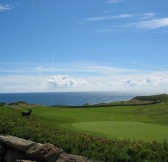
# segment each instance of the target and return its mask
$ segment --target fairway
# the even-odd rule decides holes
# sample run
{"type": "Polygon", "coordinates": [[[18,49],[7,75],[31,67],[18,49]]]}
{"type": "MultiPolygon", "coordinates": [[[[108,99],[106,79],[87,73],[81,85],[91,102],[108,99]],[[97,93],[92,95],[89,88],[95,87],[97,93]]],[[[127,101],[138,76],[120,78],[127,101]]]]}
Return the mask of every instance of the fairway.
{"type": "MultiPolygon", "coordinates": [[[[32,115],[46,126],[52,129],[58,128],[62,129],[66,129],[70,131],[75,131],[84,133],[95,134],[98,136],[105,137],[112,139],[124,139],[137,140],[152,141],[154,140],[159,141],[168,140],[168,110],[167,95],[162,95],[157,97],[163,102],[157,104],[147,105],[123,106],[115,106],[107,105],[109,106],[103,105],[98,107],[94,106],[91,106],[83,108],[59,107],[60,106],[52,107],[46,107],[35,105],[34,104],[33,108],[31,104],[32,111],[32,115]]],[[[26,112],[27,106],[22,105],[19,107],[15,105],[15,108],[23,109],[21,110],[26,112]]],[[[129,104],[136,101],[134,100],[136,99],[128,101],[129,104]]],[[[142,101],[137,100],[139,102],[143,102],[142,101]]]]}
{"type": "Polygon", "coordinates": [[[157,140],[161,141],[162,140],[168,140],[168,126],[163,126],[151,124],[143,123],[139,122],[117,121],[101,121],[96,122],[84,122],[71,124],[73,125],[71,126],[82,131],[88,131],[93,132],[97,134],[102,134],[107,137],[112,138],[126,139],[137,140],[143,140],[148,141],[157,140]]]}
{"type": "Polygon", "coordinates": [[[33,114],[42,122],[48,127],[53,128],[59,127],[60,128],[64,128],[70,130],[92,134],[99,136],[106,137],[112,139],[124,139],[137,140],[152,141],[154,140],[159,141],[168,140],[168,120],[167,97],[162,103],[149,105],[127,106],[115,106],[103,107],[76,108],[58,107],[54,108],[44,107],[39,107],[33,108],[33,114]]]}

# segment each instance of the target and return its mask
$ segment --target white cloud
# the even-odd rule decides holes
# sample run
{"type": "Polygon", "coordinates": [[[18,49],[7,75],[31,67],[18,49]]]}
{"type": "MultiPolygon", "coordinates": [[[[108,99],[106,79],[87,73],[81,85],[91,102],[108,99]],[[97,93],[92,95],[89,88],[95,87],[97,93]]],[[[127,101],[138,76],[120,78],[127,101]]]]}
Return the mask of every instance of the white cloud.
{"type": "Polygon", "coordinates": [[[85,80],[76,78],[73,78],[66,75],[55,75],[57,76],[53,76],[47,80],[47,82],[49,86],[49,87],[54,88],[71,88],[84,87],[88,86],[88,84],[85,80]]]}
{"type": "MultiPolygon", "coordinates": [[[[90,64],[70,65],[70,64],[65,67],[65,65],[61,65],[58,67],[51,67],[35,66],[37,67],[28,66],[27,68],[23,68],[19,70],[9,70],[1,69],[0,72],[2,74],[0,78],[0,92],[44,92],[67,91],[92,91],[96,90],[101,91],[144,91],[144,92],[149,90],[152,91],[156,90],[157,91],[168,92],[168,71],[161,69],[153,68],[155,67],[149,68],[144,68],[149,70],[141,71],[130,69],[119,68],[107,66],[89,65],[90,64]]],[[[144,67],[148,67],[147,65],[144,67]]]]}
{"type": "Polygon", "coordinates": [[[163,92],[167,93],[168,91],[168,73],[157,72],[153,73],[152,72],[147,75],[148,74],[139,74],[135,73],[122,75],[120,74],[96,76],[88,76],[83,79],[78,77],[71,77],[67,75],[56,75],[52,76],[40,75],[34,75],[29,76],[23,75],[7,75],[1,76],[0,81],[0,91],[3,92],[41,92],[72,91],[124,91],[147,92],[163,92]]]}
{"type": "Polygon", "coordinates": [[[131,29],[155,29],[164,28],[168,27],[168,17],[164,17],[160,18],[157,17],[158,14],[154,12],[146,12],[142,13],[130,13],[123,14],[108,16],[102,16],[86,18],[83,22],[84,23],[95,22],[100,21],[120,19],[124,21],[116,21],[116,24],[113,26],[106,26],[106,28],[98,30],[98,31],[105,32],[113,32],[131,29]],[[124,20],[124,19],[128,19],[128,20],[126,23],[124,20]],[[131,18],[129,19],[127,18],[131,18]]]}
{"type": "Polygon", "coordinates": [[[46,82],[45,83],[46,77],[42,76],[26,75],[2,75],[0,78],[0,91],[3,92],[44,92],[48,88],[46,82]]]}
{"type": "Polygon", "coordinates": [[[162,87],[167,87],[168,89],[168,77],[159,77],[153,76],[155,77],[151,76],[145,77],[142,76],[142,78],[138,77],[140,78],[134,78],[136,79],[132,78],[126,79],[121,81],[120,83],[124,85],[125,86],[136,87],[136,86],[141,88],[143,89],[145,87],[152,87],[154,88],[159,87],[157,88],[162,87]]]}
{"type": "Polygon", "coordinates": [[[133,79],[126,79],[122,81],[123,85],[125,86],[129,86],[133,87],[138,86],[138,83],[133,79]]]}
{"type": "MultiPolygon", "coordinates": [[[[163,20],[167,18],[163,18],[157,19],[155,18],[157,14],[153,12],[144,12],[146,13],[142,13],[136,14],[138,13],[131,14],[129,13],[128,15],[128,13],[116,15],[107,16],[103,16],[93,17],[87,18],[86,17],[85,22],[92,22],[99,21],[108,20],[115,19],[119,19],[134,18],[134,21],[139,20],[145,20],[143,21],[138,22],[136,23],[132,23],[123,25],[121,26],[128,26],[132,26],[136,24],[136,26],[139,22],[140,24],[143,23],[148,22],[149,20],[149,24],[151,22],[156,23],[161,23],[161,21],[165,21],[167,20],[163,20]],[[158,19],[158,22],[157,21],[158,19]]],[[[107,10],[109,11],[105,11],[102,13],[109,13],[112,11],[107,10]]],[[[120,26],[122,25],[118,25],[119,26],[120,26]]]]}
{"type": "Polygon", "coordinates": [[[133,24],[133,26],[135,26],[137,28],[151,29],[155,29],[159,28],[168,27],[168,17],[164,18],[156,19],[143,21],[133,24]]]}
{"type": "MultiPolygon", "coordinates": [[[[49,66],[51,67],[38,66],[33,69],[33,68],[30,69],[31,73],[32,71],[37,72],[41,74],[44,73],[57,73],[55,72],[61,73],[59,72],[64,73],[90,73],[102,75],[102,74],[107,75],[107,74],[122,73],[134,72],[136,71],[134,70],[121,68],[106,66],[89,65],[74,65],[66,66],[66,69],[63,65],[59,67],[49,66]]],[[[140,72],[141,71],[137,71],[135,72],[140,72]]],[[[24,72],[24,68],[23,71],[21,72],[24,72]]]]}
{"type": "Polygon", "coordinates": [[[0,12],[7,11],[11,9],[12,7],[8,4],[3,4],[5,5],[1,4],[0,5],[0,12]]]}
{"type": "Polygon", "coordinates": [[[142,83],[143,86],[152,86],[152,85],[155,81],[150,78],[146,78],[142,83]]]}
{"type": "Polygon", "coordinates": [[[159,72],[150,72],[152,73],[144,74],[136,74],[138,73],[133,74],[121,75],[119,74],[111,76],[104,76],[91,78],[87,78],[87,80],[93,89],[100,90],[105,90],[110,91],[108,90],[115,91],[127,91],[146,92],[168,92],[168,73],[164,72],[165,73],[159,72]]]}
{"type": "Polygon", "coordinates": [[[145,19],[143,20],[147,19],[151,19],[155,17],[156,15],[156,13],[152,12],[146,12],[148,13],[144,13],[140,15],[139,19],[145,19]]]}
{"type": "Polygon", "coordinates": [[[122,1],[123,0],[109,0],[106,2],[111,3],[118,3],[122,1]]]}
{"type": "Polygon", "coordinates": [[[129,18],[134,16],[130,14],[119,14],[121,15],[109,16],[105,16],[95,17],[87,18],[86,17],[85,22],[91,22],[100,21],[114,19],[124,19],[129,18]]]}
{"type": "MultiPolygon", "coordinates": [[[[168,26],[168,17],[164,18],[157,19],[153,19],[149,18],[149,15],[148,18],[146,16],[144,17],[140,17],[137,19],[147,19],[149,20],[139,21],[135,22],[137,20],[132,20],[133,22],[128,23],[120,24],[113,26],[109,26],[108,28],[99,30],[99,32],[113,32],[126,30],[135,29],[152,29],[167,28],[168,26]]],[[[136,15],[132,16],[134,15],[131,16],[133,17],[136,15]]],[[[165,33],[164,31],[163,33],[165,33]]]]}
{"type": "Polygon", "coordinates": [[[146,80],[146,84],[149,86],[154,86],[157,87],[155,86],[160,87],[167,87],[168,85],[168,77],[151,77],[153,78],[149,78],[146,80]]]}

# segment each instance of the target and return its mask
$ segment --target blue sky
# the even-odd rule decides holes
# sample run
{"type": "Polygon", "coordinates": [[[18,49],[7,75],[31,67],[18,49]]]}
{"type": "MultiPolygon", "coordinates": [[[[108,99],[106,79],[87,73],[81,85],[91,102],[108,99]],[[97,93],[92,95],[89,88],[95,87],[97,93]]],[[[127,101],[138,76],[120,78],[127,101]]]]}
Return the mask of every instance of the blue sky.
{"type": "Polygon", "coordinates": [[[167,62],[168,58],[168,1],[166,0],[105,0],[52,0],[48,1],[44,0],[17,0],[13,1],[9,0],[0,0],[0,92],[39,92],[76,91],[121,91],[168,92],[168,66],[167,62]]]}

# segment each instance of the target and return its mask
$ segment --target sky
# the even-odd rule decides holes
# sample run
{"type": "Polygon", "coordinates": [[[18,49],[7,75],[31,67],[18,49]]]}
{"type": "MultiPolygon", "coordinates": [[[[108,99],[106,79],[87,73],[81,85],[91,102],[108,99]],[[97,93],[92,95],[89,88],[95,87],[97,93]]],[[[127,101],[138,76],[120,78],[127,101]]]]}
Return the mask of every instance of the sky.
{"type": "Polygon", "coordinates": [[[151,93],[168,93],[168,1],[166,0],[52,0],[48,1],[44,0],[0,0],[0,93],[21,92],[49,92],[84,91],[123,91],[151,93]]]}

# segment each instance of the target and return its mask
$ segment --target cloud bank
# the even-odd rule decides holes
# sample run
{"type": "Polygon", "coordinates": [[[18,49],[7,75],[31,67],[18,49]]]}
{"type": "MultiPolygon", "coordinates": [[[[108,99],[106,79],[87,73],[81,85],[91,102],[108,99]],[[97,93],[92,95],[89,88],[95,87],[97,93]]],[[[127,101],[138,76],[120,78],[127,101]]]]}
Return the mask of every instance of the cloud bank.
{"type": "Polygon", "coordinates": [[[84,79],[77,77],[71,77],[67,75],[42,76],[7,76],[3,76],[3,78],[0,78],[0,91],[3,92],[56,92],[79,91],[123,91],[146,92],[157,92],[168,93],[168,80],[167,73],[164,77],[163,75],[158,73],[159,74],[151,74],[147,76],[143,75],[130,75],[122,76],[118,75],[110,76],[89,76],[84,79]]]}
{"type": "Polygon", "coordinates": [[[0,72],[2,74],[0,78],[0,92],[53,92],[64,91],[62,92],[69,91],[131,91],[145,91],[143,92],[150,91],[161,91],[165,93],[168,92],[168,70],[160,70],[156,68],[148,68],[148,70],[139,70],[119,68],[107,66],[99,66],[95,65],[89,66],[83,66],[75,65],[64,68],[54,67],[36,66],[32,67],[32,66],[26,68],[13,70],[7,69],[1,69],[0,72]]]}

